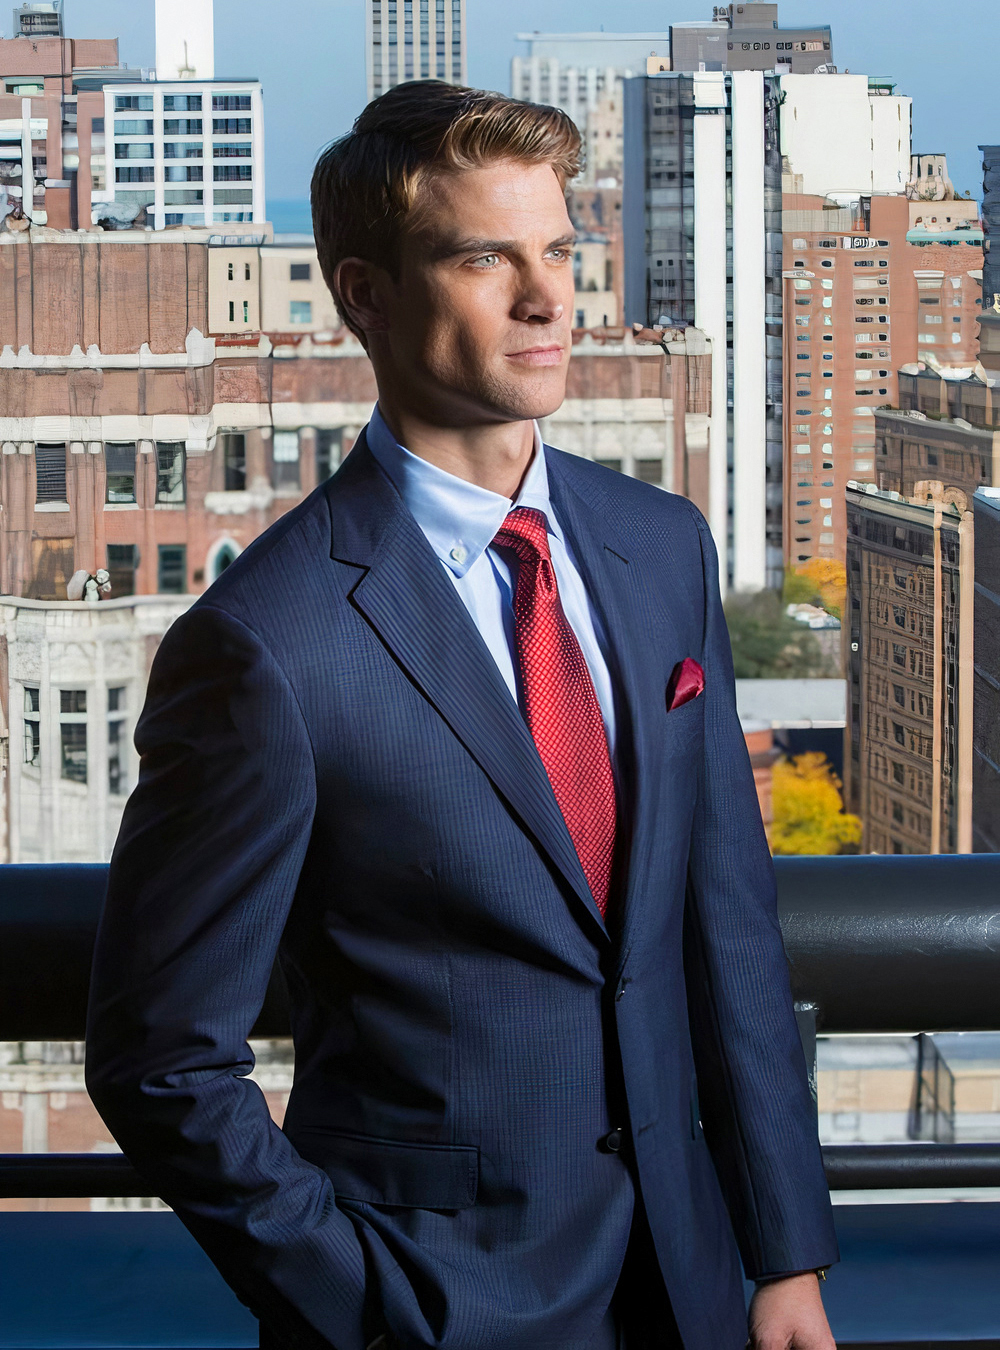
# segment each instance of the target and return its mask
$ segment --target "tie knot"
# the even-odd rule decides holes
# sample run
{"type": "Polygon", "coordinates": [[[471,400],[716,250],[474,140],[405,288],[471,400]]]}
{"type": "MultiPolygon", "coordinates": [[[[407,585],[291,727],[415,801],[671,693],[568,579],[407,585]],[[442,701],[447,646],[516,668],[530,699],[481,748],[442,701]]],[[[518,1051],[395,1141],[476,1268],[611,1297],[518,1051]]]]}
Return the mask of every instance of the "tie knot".
{"type": "Polygon", "coordinates": [[[531,508],[519,507],[510,511],[491,543],[495,546],[510,548],[521,562],[536,562],[540,559],[550,560],[546,518],[544,512],[531,508]]]}

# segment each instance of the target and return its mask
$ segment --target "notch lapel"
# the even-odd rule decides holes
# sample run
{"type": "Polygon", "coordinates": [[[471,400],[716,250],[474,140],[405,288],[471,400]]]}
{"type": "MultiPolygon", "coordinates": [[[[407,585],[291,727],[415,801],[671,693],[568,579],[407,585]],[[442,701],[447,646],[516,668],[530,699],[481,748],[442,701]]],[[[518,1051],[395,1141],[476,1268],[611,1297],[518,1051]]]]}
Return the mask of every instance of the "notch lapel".
{"type": "Polygon", "coordinates": [[[465,605],[413,517],[377,465],[362,435],[327,488],[332,530],[331,557],[365,569],[348,596],[390,652],[467,749],[568,884],[592,925],[606,941],[608,933],[594,900],[567,827],[528,727],[465,605]]]}
{"type": "Polygon", "coordinates": [[[624,963],[641,910],[640,895],[650,871],[651,851],[655,840],[660,802],[658,765],[652,762],[651,746],[657,742],[650,719],[661,713],[664,694],[659,665],[650,659],[645,645],[649,626],[643,610],[649,604],[643,597],[631,547],[600,512],[588,503],[568,481],[562,466],[567,453],[546,448],[550,495],[557,517],[565,530],[588,591],[604,627],[610,649],[608,655],[616,690],[617,759],[621,769],[621,825],[625,836],[620,865],[618,936],[619,965],[624,963]]]}

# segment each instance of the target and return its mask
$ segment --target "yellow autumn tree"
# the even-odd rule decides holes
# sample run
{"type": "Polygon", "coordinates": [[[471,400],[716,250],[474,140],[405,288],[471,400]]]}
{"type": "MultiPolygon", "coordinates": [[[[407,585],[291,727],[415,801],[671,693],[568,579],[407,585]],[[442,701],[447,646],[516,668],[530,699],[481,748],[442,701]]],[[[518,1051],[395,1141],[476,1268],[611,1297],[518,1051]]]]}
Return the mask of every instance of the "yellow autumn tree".
{"type": "Polygon", "coordinates": [[[816,557],[796,569],[796,575],[805,579],[814,589],[815,594],[823,608],[838,618],[842,618],[846,600],[846,569],[844,564],[836,560],[816,557]]]}
{"type": "Polygon", "coordinates": [[[825,755],[819,752],[808,752],[776,763],[773,769],[772,796],[773,821],[770,830],[771,851],[777,855],[812,855],[837,854],[861,842],[862,826],[859,817],[843,812],[841,784],[825,755]]]}

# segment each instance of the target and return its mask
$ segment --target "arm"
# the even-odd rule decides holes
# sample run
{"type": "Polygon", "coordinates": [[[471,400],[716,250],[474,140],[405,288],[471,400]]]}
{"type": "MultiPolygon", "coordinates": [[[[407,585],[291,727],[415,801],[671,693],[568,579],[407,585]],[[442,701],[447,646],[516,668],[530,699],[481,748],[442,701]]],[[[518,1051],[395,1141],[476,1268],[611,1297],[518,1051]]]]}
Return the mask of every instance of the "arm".
{"type": "Polygon", "coordinates": [[[818,1141],[815,1108],[808,1090],[804,1059],[794,1017],[786,959],[777,915],[773,868],[757,803],[753,775],[736,708],[731,650],[719,592],[716,550],[705,521],[692,506],[699,534],[704,575],[705,621],[702,661],[705,677],[705,745],[691,836],[686,935],[689,1004],[703,1127],[730,1213],[748,1278],[819,1268],[839,1259],[818,1141]]]}
{"type": "Polygon", "coordinates": [[[352,1222],[337,1206],[326,1174],[302,1160],[270,1118],[263,1095],[247,1077],[254,1060],[246,1039],[260,1009],[309,840],[315,803],[315,776],[311,745],[294,695],[277,663],[248,628],[224,612],[200,604],[173,623],[157,654],[135,739],[141,758],[139,781],[127,804],[111,864],[108,894],[96,945],[88,1019],[87,1085],[96,1106],[133,1164],[179,1215],[242,1301],[286,1333],[288,1345],[362,1350],[363,1257],[352,1222]]]}

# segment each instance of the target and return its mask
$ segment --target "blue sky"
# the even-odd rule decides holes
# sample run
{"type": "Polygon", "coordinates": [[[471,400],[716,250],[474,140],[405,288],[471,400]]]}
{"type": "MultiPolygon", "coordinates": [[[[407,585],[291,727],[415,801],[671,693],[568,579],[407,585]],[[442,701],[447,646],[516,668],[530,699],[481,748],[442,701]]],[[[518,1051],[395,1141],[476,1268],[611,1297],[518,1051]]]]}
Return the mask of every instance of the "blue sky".
{"type": "MultiPolygon", "coordinates": [[[[780,0],[780,23],[830,23],[836,64],[853,72],[893,76],[899,91],[914,97],[914,151],[946,152],[955,187],[981,197],[980,143],[1000,143],[1000,107],[994,1],[950,0],[780,0]]],[[[266,116],[266,167],[269,198],[306,197],[314,156],[326,142],[347,129],[364,102],[364,0],[215,0],[217,74],[259,77],[264,85],[266,116]],[[286,28],[284,18],[293,13],[296,22],[286,28]]],[[[488,0],[467,0],[469,82],[508,91],[510,58],[518,48],[513,36],[520,31],[616,30],[665,31],[670,22],[710,17],[712,0],[534,0],[507,0],[499,7],[488,0]]],[[[134,67],[153,64],[153,0],[65,0],[68,32],[74,36],[119,36],[122,59],[134,67]]],[[[8,25],[13,0],[8,0],[0,24],[8,25]]]]}

